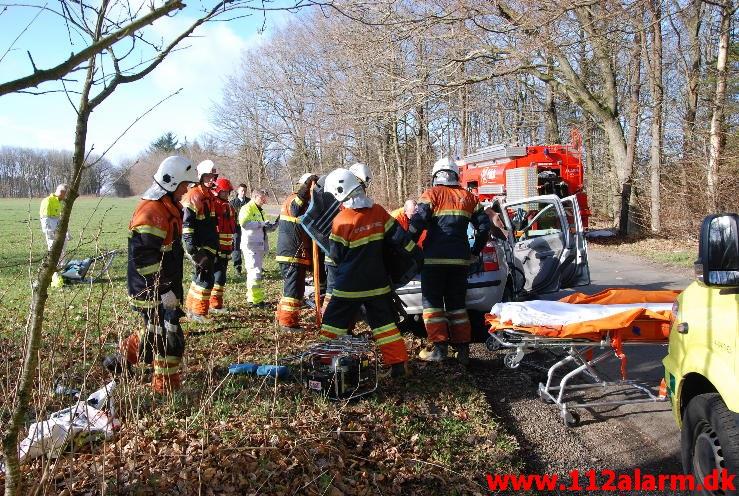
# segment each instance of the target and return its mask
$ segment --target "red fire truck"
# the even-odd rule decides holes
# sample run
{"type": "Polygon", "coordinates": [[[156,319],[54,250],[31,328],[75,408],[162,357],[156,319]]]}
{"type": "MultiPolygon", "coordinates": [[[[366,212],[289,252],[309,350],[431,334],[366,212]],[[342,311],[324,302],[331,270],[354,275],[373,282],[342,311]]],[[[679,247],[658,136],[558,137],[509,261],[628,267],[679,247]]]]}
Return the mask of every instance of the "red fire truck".
{"type": "Polygon", "coordinates": [[[584,226],[587,227],[590,214],[587,198],[584,188],[584,170],[581,158],[581,136],[575,129],[572,133],[572,143],[564,145],[515,146],[502,144],[485,147],[463,158],[460,162],[460,178],[462,185],[479,197],[481,201],[492,200],[498,198],[503,201],[514,201],[528,197],[547,194],[554,194],[562,198],[572,195],[576,195],[584,226]]]}

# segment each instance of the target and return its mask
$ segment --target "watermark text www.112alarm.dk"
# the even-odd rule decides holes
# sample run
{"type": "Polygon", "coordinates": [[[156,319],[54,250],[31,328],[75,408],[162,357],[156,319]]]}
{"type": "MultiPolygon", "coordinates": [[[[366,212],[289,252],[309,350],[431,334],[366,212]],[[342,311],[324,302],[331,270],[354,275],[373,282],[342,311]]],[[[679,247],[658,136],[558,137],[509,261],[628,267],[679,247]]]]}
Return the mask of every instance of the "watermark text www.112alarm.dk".
{"type": "Polygon", "coordinates": [[[726,469],[714,470],[699,482],[692,474],[655,474],[643,473],[639,468],[627,473],[618,473],[612,470],[590,470],[581,473],[579,470],[571,470],[566,478],[553,474],[486,474],[487,487],[492,491],[556,491],[615,491],[699,491],[703,490],[731,492],[736,491],[736,474],[730,474],[726,469]]]}

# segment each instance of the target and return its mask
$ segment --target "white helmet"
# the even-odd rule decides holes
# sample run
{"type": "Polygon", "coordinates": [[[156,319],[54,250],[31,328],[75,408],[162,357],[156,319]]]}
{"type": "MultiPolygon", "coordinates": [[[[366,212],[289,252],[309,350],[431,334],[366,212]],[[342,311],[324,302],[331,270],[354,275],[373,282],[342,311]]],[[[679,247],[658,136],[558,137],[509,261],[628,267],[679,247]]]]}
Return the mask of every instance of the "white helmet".
{"type": "Polygon", "coordinates": [[[338,202],[342,203],[350,197],[358,188],[362,188],[362,184],[357,176],[356,176],[349,170],[342,168],[338,168],[327,175],[324,186],[324,190],[334,196],[338,202]]]}
{"type": "Polygon", "coordinates": [[[198,176],[198,180],[200,180],[204,174],[211,174],[218,175],[218,172],[214,163],[212,160],[204,160],[198,164],[197,169],[198,176]]]}
{"type": "Polygon", "coordinates": [[[367,187],[372,179],[372,175],[370,169],[366,164],[360,163],[355,163],[349,167],[349,171],[350,171],[367,187]]]}
{"type": "Polygon", "coordinates": [[[192,161],[181,156],[174,155],[166,158],[160,164],[154,176],[154,181],[162,188],[168,192],[174,192],[181,182],[195,183],[199,180],[198,175],[192,161]]]}
{"type": "Polygon", "coordinates": [[[307,172],[300,176],[300,177],[296,183],[296,184],[301,185],[305,183],[310,177],[314,175],[313,173],[309,172],[307,172]]]}
{"type": "Polygon", "coordinates": [[[459,176],[459,168],[455,161],[449,158],[443,158],[435,162],[432,171],[432,184],[453,185],[457,185],[459,176]]]}

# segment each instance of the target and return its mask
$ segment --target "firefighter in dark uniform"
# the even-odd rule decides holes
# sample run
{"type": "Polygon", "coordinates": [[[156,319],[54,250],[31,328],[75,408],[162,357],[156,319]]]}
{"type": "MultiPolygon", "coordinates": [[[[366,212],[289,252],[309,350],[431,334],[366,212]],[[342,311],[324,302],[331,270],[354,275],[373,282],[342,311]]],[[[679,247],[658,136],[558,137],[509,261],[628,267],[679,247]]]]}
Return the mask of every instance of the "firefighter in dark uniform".
{"type": "Polygon", "coordinates": [[[127,277],[129,300],[133,308],[143,315],[145,327],[141,331],[126,338],[121,344],[122,356],[106,357],[106,366],[112,371],[119,371],[127,362],[130,366],[140,362],[154,366],[152,388],[161,394],[179,388],[181,381],[180,367],[185,347],[184,335],[178,321],[183,314],[180,306],[183,296],[182,284],[184,255],[181,243],[182,221],[182,211],[179,201],[190,183],[196,182],[198,178],[195,166],[191,161],[179,156],[170,156],[161,163],[154,177],[154,183],[143,195],[129,224],[127,277]]]}
{"type": "Polygon", "coordinates": [[[385,209],[366,196],[364,185],[348,169],[337,169],[327,176],[324,189],[333,195],[344,207],[333,220],[329,244],[329,256],[336,264],[332,296],[325,311],[320,333],[323,338],[333,339],[346,335],[349,327],[362,304],[366,309],[367,319],[375,341],[381,352],[385,365],[390,366],[392,376],[405,375],[408,356],[404,341],[397,326],[397,315],[391,299],[391,284],[384,260],[385,246],[394,245],[396,249],[404,250],[420,260],[422,255],[418,247],[385,209]]]}
{"type": "Polygon", "coordinates": [[[467,284],[468,268],[472,257],[478,256],[488,239],[491,226],[490,221],[475,196],[458,185],[459,172],[456,163],[452,160],[444,158],[435,163],[432,172],[432,187],[424,192],[418,202],[417,211],[410,220],[409,231],[415,242],[426,228],[427,234],[424,245],[424,264],[421,275],[424,323],[428,334],[429,346],[420,353],[419,358],[429,361],[440,361],[447,357],[449,343],[455,348],[460,363],[467,364],[469,360],[469,344],[471,340],[471,327],[465,304],[467,284]],[[474,245],[470,248],[467,231],[470,222],[476,230],[474,245]]]}
{"type": "MultiPolygon", "coordinates": [[[[235,270],[240,275],[242,274],[243,266],[242,261],[243,259],[240,245],[241,241],[241,229],[237,227],[234,239],[234,243],[231,256],[235,270]]],[[[231,200],[230,204],[234,211],[236,212],[237,216],[243,206],[247,204],[251,199],[247,196],[246,197],[247,187],[243,182],[237,189],[237,196],[231,200]]]]}
{"type": "Polygon", "coordinates": [[[206,160],[197,165],[199,180],[198,185],[188,191],[182,202],[184,208],[183,225],[183,244],[186,252],[193,262],[194,270],[190,287],[187,295],[186,308],[189,318],[196,322],[205,322],[208,314],[212,289],[214,285],[214,266],[218,253],[219,241],[218,237],[215,198],[212,188],[218,175],[215,165],[211,160],[206,160]]]}
{"type": "Polygon", "coordinates": [[[281,330],[292,332],[300,332],[300,311],[305,290],[305,280],[306,270],[312,265],[311,254],[311,242],[308,236],[299,224],[298,217],[306,212],[310,199],[311,189],[314,183],[318,180],[318,176],[306,172],[298,181],[298,191],[287,198],[283,204],[280,212],[278,229],[277,252],[276,260],[279,264],[283,280],[283,293],[277,308],[276,317],[281,330]]]}
{"type": "Polygon", "coordinates": [[[227,276],[228,265],[234,245],[234,239],[237,228],[236,213],[227,199],[233,189],[231,182],[225,178],[218,178],[215,183],[215,192],[216,196],[214,202],[216,209],[216,214],[218,230],[219,248],[214,267],[214,285],[210,296],[209,311],[215,313],[226,313],[223,302],[227,276]]]}

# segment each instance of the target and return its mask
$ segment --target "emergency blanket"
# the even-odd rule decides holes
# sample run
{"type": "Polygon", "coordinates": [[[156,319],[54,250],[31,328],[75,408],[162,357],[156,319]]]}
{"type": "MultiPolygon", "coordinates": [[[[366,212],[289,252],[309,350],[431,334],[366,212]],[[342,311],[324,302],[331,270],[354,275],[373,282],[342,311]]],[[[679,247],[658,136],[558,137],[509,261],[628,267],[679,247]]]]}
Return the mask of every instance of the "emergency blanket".
{"type": "MultiPolygon", "coordinates": [[[[68,443],[73,442],[78,445],[98,439],[110,439],[120,427],[120,421],[114,416],[110,402],[110,394],[116,386],[115,381],[111,381],[107,385],[91,394],[86,401],[79,401],[70,407],[51,414],[47,420],[30,424],[27,437],[19,444],[19,459],[20,463],[45,455],[52,457],[57,457],[63,452],[68,443]]],[[[0,463],[0,473],[5,471],[4,464],[0,463]]]]}
{"type": "Polygon", "coordinates": [[[607,332],[611,337],[625,341],[631,340],[665,342],[669,334],[671,315],[671,307],[680,291],[662,290],[650,291],[627,289],[609,289],[593,295],[575,293],[555,302],[539,300],[496,304],[485,318],[491,327],[491,332],[501,329],[513,329],[549,337],[564,337],[600,340],[607,332]]]}

